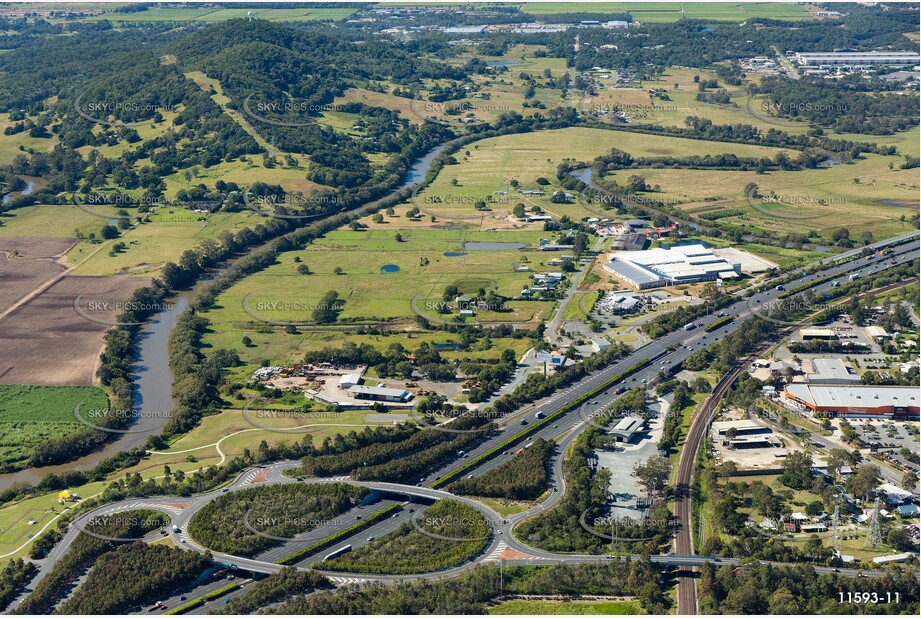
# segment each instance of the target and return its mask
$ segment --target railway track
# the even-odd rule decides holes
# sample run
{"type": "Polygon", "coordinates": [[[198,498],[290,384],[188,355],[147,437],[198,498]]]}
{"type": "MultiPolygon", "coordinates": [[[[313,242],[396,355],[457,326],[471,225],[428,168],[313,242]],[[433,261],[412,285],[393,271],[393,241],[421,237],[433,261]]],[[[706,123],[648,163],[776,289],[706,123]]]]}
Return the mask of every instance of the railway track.
{"type": "MultiPolygon", "coordinates": [[[[756,351],[747,357],[719,381],[711,394],[693,416],[685,444],[680,453],[676,481],[676,493],[675,512],[678,522],[678,529],[675,539],[675,553],[683,555],[694,555],[691,519],[693,475],[696,466],[697,454],[707,429],[722,399],[739,376],[757,357],[756,351]]],[[[697,600],[694,569],[686,568],[678,573],[678,615],[692,615],[697,613],[697,600]]]]}

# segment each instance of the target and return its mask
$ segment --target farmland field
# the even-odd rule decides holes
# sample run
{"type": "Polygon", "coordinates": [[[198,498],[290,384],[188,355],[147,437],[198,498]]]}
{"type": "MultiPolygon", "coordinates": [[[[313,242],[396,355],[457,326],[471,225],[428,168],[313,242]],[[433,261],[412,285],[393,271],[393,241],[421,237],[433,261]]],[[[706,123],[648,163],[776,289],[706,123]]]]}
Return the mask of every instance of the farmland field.
{"type": "Polygon", "coordinates": [[[0,237],[0,315],[37,288],[64,272],[64,267],[49,258],[62,254],[73,245],[74,241],[52,238],[8,238],[0,237]]]}
{"type": "Polygon", "coordinates": [[[75,419],[74,410],[78,403],[88,409],[106,410],[109,406],[105,391],[96,387],[59,387],[0,384],[0,467],[20,465],[28,459],[35,444],[46,438],[56,437],[84,427],[75,419]]]}
{"type": "Polygon", "coordinates": [[[803,171],[778,171],[760,175],[755,172],[677,169],[663,170],[651,169],[618,171],[607,176],[623,183],[629,175],[639,174],[650,184],[659,185],[662,191],[650,195],[661,198],[672,198],[683,203],[680,208],[692,214],[698,215],[721,210],[743,210],[743,216],[723,218],[719,221],[751,225],[758,229],[781,232],[813,230],[827,238],[846,220],[854,238],[867,231],[880,238],[910,231],[911,223],[901,220],[902,214],[908,219],[917,212],[919,187],[916,170],[898,170],[901,158],[868,154],[854,163],[803,171]],[[756,198],[757,209],[750,205],[744,195],[744,188],[748,182],[757,183],[759,195],[770,196],[772,191],[779,199],[774,203],[765,202],[766,198],[756,198]],[[889,169],[890,163],[895,163],[895,169],[889,169]]]}
{"type": "MultiPolygon", "coordinates": [[[[298,334],[273,333],[270,340],[282,339],[301,352],[323,346],[326,335],[336,338],[344,335],[341,331],[362,325],[410,323],[418,313],[430,319],[439,319],[435,306],[442,301],[442,292],[448,285],[455,285],[464,293],[475,293],[481,286],[506,297],[515,297],[530,281],[530,272],[516,272],[516,267],[526,262],[535,271],[549,254],[536,251],[537,240],[546,233],[534,231],[503,232],[498,239],[505,242],[522,244],[524,248],[492,251],[466,251],[465,243],[498,240],[495,234],[459,230],[413,229],[414,224],[401,217],[388,217],[385,223],[375,224],[367,220],[370,229],[361,231],[337,230],[316,241],[304,250],[282,253],[279,263],[238,283],[218,297],[218,308],[205,313],[215,327],[214,344],[218,346],[230,345],[245,334],[253,339],[256,348],[239,350],[243,360],[263,358],[266,352],[262,344],[266,322],[300,322],[298,334]],[[337,291],[342,309],[337,324],[326,326],[311,326],[313,309],[328,290],[337,291]],[[298,267],[306,265],[312,274],[298,274],[298,267]],[[399,268],[394,272],[384,272],[383,266],[399,268]]],[[[554,303],[546,301],[509,301],[507,311],[484,311],[477,318],[485,322],[511,322],[532,326],[541,319],[548,319],[554,303]]],[[[277,350],[267,340],[269,350],[277,350]]]]}
{"type": "Polygon", "coordinates": [[[663,23],[677,21],[683,18],[734,21],[742,21],[756,17],[795,20],[812,18],[807,6],[796,6],[792,4],[766,3],[703,3],[659,2],[603,2],[599,3],[581,2],[566,3],[560,2],[536,3],[529,2],[524,5],[522,11],[535,15],[547,15],[560,13],[581,12],[622,14],[628,11],[636,21],[663,23]]]}
{"type": "Polygon", "coordinates": [[[77,231],[87,236],[91,233],[97,234],[106,221],[105,216],[116,216],[116,209],[108,206],[93,206],[92,211],[101,216],[95,216],[73,205],[38,205],[14,209],[0,214],[0,221],[5,222],[0,228],[0,238],[19,237],[40,237],[75,238],[77,231]]]}
{"type": "Polygon", "coordinates": [[[95,364],[103,343],[103,336],[119,312],[113,303],[127,300],[134,290],[148,283],[149,279],[138,277],[82,277],[66,276],[37,297],[0,320],[0,349],[16,351],[0,359],[0,384],[89,385],[94,383],[95,364]],[[100,311],[94,311],[92,316],[98,320],[89,319],[76,310],[75,302],[82,295],[80,304],[99,303],[100,311]]]}
{"type": "Polygon", "coordinates": [[[432,184],[419,192],[417,200],[424,203],[433,199],[426,196],[450,196],[458,198],[451,203],[439,203],[428,207],[432,212],[446,217],[476,214],[471,205],[474,199],[494,195],[498,192],[509,191],[507,203],[493,207],[496,213],[509,212],[514,204],[521,201],[529,205],[534,201],[550,214],[558,216],[567,214],[575,218],[592,216],[592,212],[577,204],[551,204],[548,197],[537,200],[526,199],[521,194],[509,189],[509,183],[516,179],[523,188],[537,188],[536,180],[543,177],[555,184],[556,168],[565,159],[590,163],[594,158],[616,147],[637,157],[678,156],[733,153],[739,156],[774,156],[781,152],[794,156],[795,152],[785,149],[658,136],[610,130],[582,128],[568,128],[486,139],[467,146],[455,155],[460,164],[445,167],[432,184]]]}
{"type": "Polygon", "coordinates": [[[197,247],[204,239],[215,239],[225,230],[236,231],[244,227],[256,225],[262,220],[261,216],[248,210],[237,213],[224,213],[202,214],[181,208],[164,208],[151,215],[149,223],[144,223],[126,231],[117,239],[92,243],[86,240],[68,254],[68,260],[79,264],[72,274],[83,276],[127,275],[137,276],[155,273],[168,261],[177,261],[183,251],[197,247]],[[114,256],[110,255],[110,248],[117,242],[125,242],[126,248],[114,256]]]}

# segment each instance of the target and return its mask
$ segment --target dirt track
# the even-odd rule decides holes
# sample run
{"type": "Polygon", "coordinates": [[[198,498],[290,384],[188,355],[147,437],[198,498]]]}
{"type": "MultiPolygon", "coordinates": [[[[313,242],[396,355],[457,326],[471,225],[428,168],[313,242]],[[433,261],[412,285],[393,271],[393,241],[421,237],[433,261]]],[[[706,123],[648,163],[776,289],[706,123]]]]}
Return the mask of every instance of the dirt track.
{"type": "Polygon", "coordinates": [[[19,303],[23,302],[37,291],[49,285],[53,280],[66,272],[66,266],[51,259],[63,256],[77,241],[71,239],[53,238],[20,238],[0,238],[0,319],[13,307],[19,303]]]}

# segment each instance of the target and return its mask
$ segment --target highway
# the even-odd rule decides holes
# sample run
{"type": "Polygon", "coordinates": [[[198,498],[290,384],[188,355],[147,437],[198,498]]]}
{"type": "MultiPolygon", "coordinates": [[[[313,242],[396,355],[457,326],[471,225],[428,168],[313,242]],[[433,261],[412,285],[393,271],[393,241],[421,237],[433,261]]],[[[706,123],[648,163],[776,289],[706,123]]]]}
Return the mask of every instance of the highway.
{"type": "MultiPolygon", "coordinates": [[[[601,408],[619,397],[614,388],[622,386],[628,389],[652,382],[660,371],[670,371],[695,351],[735,331],[760,303],[776,300],[782,291],[767,285],[765,290],[746,300],[739,291],[736,302],[695,321],[701,326],[689,331],[678,329],[635,350],[624,358],[564,389],[503,419],[498,430],[492,433],[475,449],[418,479],[415,485],[371,482],[360,483],[347,478],[307,479],[301,482],[348,482],[402,497],[415,497],[430,500],[449,498],[465,502],[483,514],[495,533],[486,552],[475,561],[482,562],[504,546],[525,555],[508,559],[509,563],[541,564],[546,563],[593,562],[607,559],[602,556],[555,554],[530,547],[514,537],[513,530],[518,523],[542,510],[550,509],[565,493],[562,466],[565,449],[587,424],[586,406],[576,406],[531,435],[521,436],[521,443],[541,437],[548,439],[562,438],[552,464],[554,490],[542,504],[504,519],[482,503],[429,487],[444,475],[460,470],[479,455],[486,453],[506,440],[520,435],[534,419],[535,409],[548,414],[593,395],[590,405],[601,408]],[[600,389],[616,376],[645,360],[651,362],[602,393],[600,389]],[[704,327],[722,318],[719,313],[736,318],[709,333],[704,327]]],[[[94,516],[136,508],[154,508],[167,513],[180,532],[168,532],[179,547],[202,552],[208,551],[188,536],[185,529],[193,515],[211,500],[225,493],[253,486],[259,476],[248,469],[226,487],[191,497],[155,497],[132,499],[105,505],[84,514],[72,524],[63,538],[40,565],[39,572],[30,584],[33,589],[70,547],[83,525],[94,516]]],[[[919,252],[917,242],[895,247],[890,255],[874,255],[851,262],[824,264],[821,271],[804,276],[803,282],[814,282],[826,276],[866,275],[918,258],[919,252]]],[[[735,564],[738,560],[693,556],[689,526],[685,525],[688,537],[678,542],[676,555],[652,556],[653,562],[686,567],[697,567],[708,561],[715,564],[735,564]]],[[[250,559],[213,552],[215,560],[259,573],[272,573],[281,569],[275,562],[279,553],[250,559]]],[[[266,483],[300,482],[284,475],[284,471],[299,464],[288,461],[260,467],[266,483]]],[[[396,582],[408,576],[326,573],[337,583],[367,581],[396,582]]],[[[679,462],[679,482],[690,486],[690,476],[681,476],[694,468],[684,461],[693,461],[693,448],[683,450],[679,462]]],[[[479,474],[508,460],[513,455],[501,454],[467,470],[463,474],[479,474]]],[[[466,566],[421,576],[428,578],[451,577],[470,567],[466,566]]],[[[704,431],[706,414],[700,413],[690,431],[704,431]]],[[[812,288],[818,291],[830,289],[832,282],[827,281],[812,288]]],[[[402,515],[389,524],[394,528],[408,516],[402,515]]],[[[859,571],[842,569],[841,574],[855,576],[859,571]]],[[[681,500],[678,509],[686,508],[687,500],[681,500]]],[[[688,523],[689,512],[678,518],[688,523]]],[[[22,594],[11,607],[18,607],[22,594]]],[[[303,538],[292,543],[307,544],[303,538]]]]}

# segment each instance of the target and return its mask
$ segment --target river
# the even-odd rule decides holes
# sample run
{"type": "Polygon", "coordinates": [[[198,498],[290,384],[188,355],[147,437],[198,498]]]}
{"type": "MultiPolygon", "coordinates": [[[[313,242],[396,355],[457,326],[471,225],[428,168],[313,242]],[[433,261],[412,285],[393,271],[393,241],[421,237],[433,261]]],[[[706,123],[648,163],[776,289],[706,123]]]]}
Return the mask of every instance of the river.
{"type": "Polygon", "coordinates": [[[35,187],[35,183],[29,180],[22,179],[26,181],[26,185],[21,192],[14,192],[4,195],[2,199],[2,204],[6,204],[10,202],[13,197],[25,196],[30,194],[34,191],[35,187]]]}
{"type": "MultiPolygon", "coordinates": [[[[141,327],[136,357],[132,369],[134,384],[134,405],[139,420],[131,429],[131,433],[122,434],[102,448],[73,461],[64,464],[27,469],[0,475],[0,490],[16,482],[38,483],[48,473],[85,470],[91,469],[101,461],[122,451],[143,445],[149,436],[161,433],[176,403],[172,396],[172,375],[170,370],[168,345],[169,335],[179,316],[205,281],[201,281],[189,291],[181,292],[171,299],[167,308],[141,327]]],[[[397,190],[403,190],[423,181],[438,155],[449,147],[451,143],[445,143],[434,148],[415,161],[407,172],[407,177],[397,190]]],[[[33,190],[33,183],[29,182],[22,194],[27,194],[33,190]]]]}

